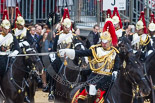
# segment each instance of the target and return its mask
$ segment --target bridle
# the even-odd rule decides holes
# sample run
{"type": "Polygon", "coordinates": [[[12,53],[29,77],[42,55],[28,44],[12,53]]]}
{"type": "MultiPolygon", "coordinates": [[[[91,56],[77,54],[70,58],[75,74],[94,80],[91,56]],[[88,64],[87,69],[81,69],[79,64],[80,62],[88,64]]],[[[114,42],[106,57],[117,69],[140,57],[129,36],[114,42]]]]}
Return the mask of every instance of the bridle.
{"type": "MultiPolygon", "coordinates": [[[[124,58],[123,65],[122,64],[121,68],[123,68],[124,72],[123,70],[123,74],[126,79],[127,80],[132,84],[133,92],[135,97],[138,93],[139,95],[140,90],[139,87],[139,83],[142,82],[147,81],[144,74],[144,77],[140,77],[140,80],[138,81],[134,80],[136,79],[132,77],[130,72],[128,71],[130,70],[125,69],[127,68],[123,66],[124,64],[125,63],[129,62],[127,63],[129,64],[130,62],[130,65],[134,65],[132,66],[139,64],[140,64],[141,67],[141,65],[139,61],[134,60],[133,57],[134,56],[133,51],[129,44],[127,42],[126,47],[127,47],[126,49],[124,45],[123,49],[121,46],[120,48],[125,50],[123,51],[127,51],[126,54],[128,53],[128,54],[132,53],[131,54],[128,58],[128,60],[129,61],[124,61],[127,59],[125,58],[124,58]]],[[[129,94],[124,92],[121,90],[123,93],[128,95],[133,96],[129,94]]],[[[128,65],[126,64],[125,64],[126,65],[128,65]]]]}
{"type": "MultiPolygon", "coordinates": [[[[81,61],[82,58],[79,57],[78,66],[73,66],[69,65],[65,66],[64,63],[62,64],[59,70],[60,70],[59,73],[60,74],[63,67],[64,69],[63,70],[63,74],[61,74],[61,77],[65,79],[64,80],[70,85],[70,88],[72,88],[76,86],[76,84],[77,86],[79,81],[81,77],[81,75],[82,67],[80,67],[82,63],[82,59],[81,61]],[[77,68],[78,72],[79,70],[76,80],[73,82],[71,82],[67,79],[66,74],[66,67],[73,68],[77,68]]],[[[76,42],[78,43],[73,44],[73,48],[76,49],[79,45],[81,49],[84,50],[85,50],[85,48],[81,42],[76,42]]],[[[68,57],[65,57],[66,62],[68,59],[68,57]]]]}
{"type": "MultiPolygon", "coordinates": [[[[36,71],[35,63],[27,64],[26,62],[26,66],[27,70],[26,70],[19,68],[17,69],[19,70],[26,73],[27,75],[28,73],[28,77],[25,77],[24,76],[22,81],[18,81],[14,78],[13,73],[13,65],[16,69],[17,67],[18,66],[14,65],[17,59],[16,57],[15,59],[12,63],[10,67],[10,79],[11,81],[14,85],[18,91],[18,93],[24,92],[26,86],[29,87],[28,80],[29,77],[30,79],[30,75],[31,76],[34,74],[38,74],[37,69],[36,71]],[[17,83],[21,82],[22,85],[21,86],[17,83]]],[[[23,61],[26,61],[24,62],[28,61],[29,57],[30,56],[26,56],[23,58],[23,61]]],[[[27,52],[25,50],[24,53],[25,54],[32,49],[28,49],[27,52]]],[[[36,62],[40,62],[40,61],[39,57],[36,61],[36,62]]],[[[32,50],[33,52],[33,49],[32,50]]]]}

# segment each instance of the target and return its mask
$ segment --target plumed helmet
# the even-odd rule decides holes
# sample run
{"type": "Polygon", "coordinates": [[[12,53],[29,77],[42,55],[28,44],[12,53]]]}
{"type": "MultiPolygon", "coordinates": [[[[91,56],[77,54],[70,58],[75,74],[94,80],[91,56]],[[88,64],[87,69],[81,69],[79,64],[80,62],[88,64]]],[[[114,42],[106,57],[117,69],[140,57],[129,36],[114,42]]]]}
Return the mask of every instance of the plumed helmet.
{"type": "Polygon", "coordinates": [[[10,24],[9,20],[6,19],[2,21],[1,26],[6,29],[10,29],[11,24],[10,24]]]}
{"type": "Polygon", "coordinates": [[[112,18],[111,11],[109,8],[107,11],[106,18],[105,22],[109,21],[113,22],[112,18]]]}
{"type": "Polygon", "coordinates": [[[122,23],[119,13],[117,9],[117,7],[114,7],[113,15],[112,20],[113,18],[113,23],[115,24],[119,23],[121,29],[122,27],[122,23]]]}
{"type": "Polygon", "coordinates": [[[114,16],[112,17],[113,23],[113,24],[117,24],[121,21],[119,21],[119,17],[118,16],[114,16]]]}
{"type": "Polygon", "coordinates": [[[136,24],[136,29],[138,30],[143,29],[145,34],[147,33],[146,24],[145,20],[144,13],[142,10],[140,14],[139,20],[136,24]]]}
{"type": "Polygon", "coordinates": [[[17,19],[16,24],[22,25],[22,27],[25,23],[25,21],[23,17],[22,16],[18,16],[17,19]]]}
{"type": "MultiPolygon", "coordinates": [[[[68,29],[70,26],[72,30],[72,24],[70,18],[69,12],[68,8],[64,8],[64,12],[63,16],[61,20],[62,25],[66,26],[68,29]]],[[[62,28],[61,29],[62,31],[62,28]]]]}
{"type": "Polygon", "coordinates": [[[139,30],[144,28],[144,23],[141,21],[143,20],[139,20],[136,24],[136,29],[139,30]]]}
{"type": "Polygon", "coordinates": [[[68,28],[72,27],[71,26],[71,20],[69,18],[65,18],[62,24],[63,25],[68,28]]]}
{"type": "Polygon", "coordinates": [[[9,17],[6,9],[5,8],[3,15],[2,20],[6,19],[9,20],[9,17]]]}
{"type": "Polygon", "coordinates": [[[154,30],[155,32],[155,25],[154,14],[153,13],[149,16],[151,16],[150,23],[148,27],[149,30],[153,32],[154,30]]]}
{"type": "Polygon", "coordinates": [[[152,23],[150,23],[148,29],[153,32],[154,30],[155,32],[155,25],[152,21],[152,23]]]}
{"type": "Polygon", "coordinates": [[[104,26],[103,29],[103,31],[100,35],[100,37],[103,43],[105,43],[109,41],[111,41],[114,47],[115,46],[117,45],[117,38],[116,34],[115,29],[112,22],[111,21],[107,21],[104,26]]]}
{"type": "Polygon", "coordinates": [[[112,40],[111,34],[107,31],[100,33],[100,37],[103,43],[107,43],[107,42],[112,40]]]}
{"type": "Polygon", "coordinates": [[[9,21],[9,17],[6,9],[5,9],[3,14],[1,26],[6,29],[10,29],[10,27],[11,25],[9,21]]]}

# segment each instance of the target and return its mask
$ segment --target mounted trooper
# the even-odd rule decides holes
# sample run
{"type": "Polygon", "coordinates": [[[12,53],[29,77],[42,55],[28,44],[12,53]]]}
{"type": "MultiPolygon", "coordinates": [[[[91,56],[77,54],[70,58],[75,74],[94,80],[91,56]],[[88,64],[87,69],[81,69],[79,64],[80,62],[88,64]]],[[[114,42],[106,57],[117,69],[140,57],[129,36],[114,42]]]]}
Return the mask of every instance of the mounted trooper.
{"type": "Polygon", "coordinates": [[[151,36],[151,45],[153,48],[154,50],[155,48],[155,23],[154,14],[152,12],[151,17],[150,23],[148,27],[149,33],[150,38],[151,36]]]}
{"type": "Polygon", "coordinates": [[[148,34],[147,33],[146,25],[144,16],[144,12],[142,11],[138,22],[136,24],[136,33],[132,35],[131,40],[132,41],[131,44],[134,50],[134,53],[137,53],[137,50],[140,50],[141,52],[140,59],[141,61],[145,61],[146,57],[151,53],[152,53],[153,49],[151,45],[150,38],[148,34]]]}
{"type": "Polygon", "coordinates": [[[121,28],[123,28],[121,19],[116,6],[115,8],[114,6],[113,17],[112,18],[114,26],[116,31],[116,36],[117,34],[118,41],[120,41],[120,38],[126,34],[124,33],[126,33],[124,29],[121,28]]]}
{"type": "Polygon", "coordinates": [[[117,44],[117,38],[113,24],[111,21],[107,21],[104,26],[103,31],[100,35],[101,42],[99,44],[91,46],[90,49],[86,50],[82,50],[66,49],[60,49],[59,52],[60,56],[62,57],[66,56],[70,58],[70,59],[74,59],[76,57],[81,57],[88,56],[89,58],[89,62],[90,68],[92,72],[90,76],[89,75],[88,80],[90,80],[98,76],[101,77],[101,78],[95,81],[95,84],[93,79],[93,82],[89,82],[88,86],[85,87],[87,88],[82,88],[73,98],[72,103],[77,103],[78,101],[82,101],[86,99],[88,94],[91,95],[96,96],[97,97],[94,103],[102,103],[104,99],[103,97],[108,88],[111,83],[112,79],[112,73],[114,76],[115,77],[119,68],[119,58],[117,54],[119,52],[114,46],[118,45],[117,44]]]}
{"type": "MultiPolygon", "coordinates": [[[[76,39],[76,35],[72,32],[72,24],[70,19],[69,12],[67,8],[64,9],[64,14],[62,18],[60,24],[61,22],[61,28],[62,30],[57,33],[54,41],[53,48],[52,50],[55,52],[61,49],[69,48],[73,48],[72,45],[73,39],[76,39]]],[[[59,56],[56,54],[53,53],[49,55],[50,57],[51,64],[56,73],[58,73],[61,65],[62,65],[62,61],[61,61],[59,56]]],[[[52,79],[53,84],[51,85],[53,85],[50,91],[49,96],[49,100],[53,100],[54,98],[53,89],[54,91],[55,85],[55,81],[56,80],[52,79]]]]}
{"type": "Polygon", "coordinates": [[[3,13],[4,21],[3,19],[1,24],[2,30],[2,32],[0,34],[0,75],[2,76],[6,70],[7,68],[8,59],[8,55],[11,57],[16,56],[20,51],[19,45],[17,40],[10,32],[9,34],[10,29],[10,25],[11,27],[7,13],[7,10],[4,10],[4,15],[3,13]]]}
{"type": "Polygon", "coordinates": [[[20,12],[17,6],[16,9],[16,14],[15,25],[16,29],[15,27],[12,31],[17,40],[18,40],[20,47],[23,47],[23,45],[28,46],[30,46],[28,42],[30,42],[32,41],[28,39],[28,35],[30,35],[29,31],[25,26],[24,28],[25,22],[25,21],[23,17],[22,17],[20,12]]]}

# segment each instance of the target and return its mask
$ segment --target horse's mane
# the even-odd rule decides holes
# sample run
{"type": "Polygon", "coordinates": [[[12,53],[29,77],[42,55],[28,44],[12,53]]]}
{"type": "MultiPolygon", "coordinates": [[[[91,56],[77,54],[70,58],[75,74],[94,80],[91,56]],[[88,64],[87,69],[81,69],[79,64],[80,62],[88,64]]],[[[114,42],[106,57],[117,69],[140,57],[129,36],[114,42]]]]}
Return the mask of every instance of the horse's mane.
{"type": "Polygon", "coordinates": [[[131,41],[126,37],[122,37],[121,40],[122,41],[126,44],[130,44],[131,46],[131,41]]]}

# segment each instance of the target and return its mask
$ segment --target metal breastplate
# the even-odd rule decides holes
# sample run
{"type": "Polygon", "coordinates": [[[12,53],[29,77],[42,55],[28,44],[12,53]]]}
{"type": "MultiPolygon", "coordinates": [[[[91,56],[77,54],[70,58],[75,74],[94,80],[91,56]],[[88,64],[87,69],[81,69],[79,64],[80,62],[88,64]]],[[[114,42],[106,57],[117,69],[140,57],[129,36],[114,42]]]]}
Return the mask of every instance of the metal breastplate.
{"type": "Polygon", "coordinates": [[[59,43],[61,44],[57,45],[57,48],[58,50],[67,48],[71,48],[71,43],[66,44],[68,43],[59,43]]]}

